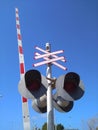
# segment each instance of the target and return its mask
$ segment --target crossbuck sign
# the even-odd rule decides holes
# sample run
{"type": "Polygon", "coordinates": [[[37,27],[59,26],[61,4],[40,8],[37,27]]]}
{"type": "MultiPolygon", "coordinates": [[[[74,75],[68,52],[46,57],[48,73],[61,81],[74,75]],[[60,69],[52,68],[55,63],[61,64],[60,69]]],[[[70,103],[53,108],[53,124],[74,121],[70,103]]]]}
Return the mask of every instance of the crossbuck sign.
{"type": "Polygon", "coordinates": [[[64,50],[61,50],[53,52],[49,52],[40,48],[37,46],[34,48],[36,49],[44,53],[45,54],[41,54],[37,52],[36,51],[34,59],[37,59],[35,60],[42,58],[44,59],[44,61],[37,63],[33,64],[33,67],[35,67],[50,63],[54,64],[55,65],[64,70],[66,70],[68,69],[55,61],[61,60],[62,62],[66,62],[65,57],[64,56],[60,56],[60,57],[55,54],[59,54],[64,52],[64,50]]]}

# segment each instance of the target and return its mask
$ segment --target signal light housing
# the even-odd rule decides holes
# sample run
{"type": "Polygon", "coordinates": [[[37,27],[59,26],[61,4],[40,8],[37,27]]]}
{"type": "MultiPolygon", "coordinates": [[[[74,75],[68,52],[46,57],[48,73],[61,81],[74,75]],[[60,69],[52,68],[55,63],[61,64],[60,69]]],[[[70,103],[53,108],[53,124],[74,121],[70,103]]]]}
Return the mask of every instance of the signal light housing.
{"type": "Polygon", "coordinates": [[[19,82],[19,84],[18,88],[21,95],[26,98],[31,99],[32,99],[32,108],[33,106],[35,111],[43,113],[47,111],[47,106],[46,101],[44,104],[44,102],[46,99],[46,94],[48,86],[48,83],[46,78],[42,75],[40,73],[38,70],[31,70],[27,71],[19,82]]]}
{"type": "Polygon", "coordinates": [[[60,96],[59,96],[56,94],[55,93],[53,100],[54,107],[60,112],[68,112],[72,109],[74,104],[73,101],[68,101],[64,99],[60,96]]]}
{"type": "Polygon", "coordinates": [[[26,72],[25,77],[26,88],[31,92],[39,90],[39,89],[41,86],[41,75],[39,71],[35,70],[30,70],[26,72]]]}
{"type": "Polygon", "coordinates": [[[80,79],[80,77],[77,73],[71,72],[70,72],[65,75],[60,76],[56,81],[56,87],[58,96],[60,96],[66,100],[71,101],[77,100],[81,98],[83,96],[84,92],[84,87],[83,83],[80,79]]]}
{"type": "Polygon", "coordinates": [[[33,102],[32,101],[32,106],[35,111],[39,113],[46,113],[47,111],[47,106],[43,107],[41,107],[37,106],[37,104],[33,102]]]}
{"type": "Polygon", "coordinates": [[[80,81],[80,79],[79,75],[73,72],[69,72],[71,73],[67,73],[65,76],[64,81],[64,90],[68,92],[69,94],[74,93],[78,86],[80,81]]]}
{"type": "Polygon", "coordinates": [[[32,106],[35,111],[40,113],[44,113],[47,112],[47,99],[46,95],[44,95],[38,99],[33,100],[32,102],[32,106]]]}
{"type": "Polygon", "coordinates": [[[37,99],[44,95],[44,93],[45,95],[47,90],[48,84],[47,80],[43,75],[42,76],[38,70],[31,70],[27,71],[19,82],[19,86],[18,86],[20,94],[26,98],[31,98],[32,99],[36,98],[37,99]]]}
{"type": "Polygon", "coordinates": [[[29,99],[32,99],[32,106],[36,112],[43,113],[47,112],[47,97],[46,93],[47,93],[48,84],[47,80],[51,80],[51,86],[53,86],[52,90],[53,89],[56,89],[56,91],[54,95],[53,96],[53,104],[56,109],[61,112],[68,112],[73,108],[74,102],[72,101],[80,99],[83,96],[84,92],[84,87],[83,83],[80,79],[80,77],[77,73],[73,72],[70,72],[65,75],[62,75],[58,78],[54,80],[55,79],[49,79],[45,77],[37,70],[29,70],[24,74],[22,78],[19,82],[19,91],[22,96],[29,99]]]}

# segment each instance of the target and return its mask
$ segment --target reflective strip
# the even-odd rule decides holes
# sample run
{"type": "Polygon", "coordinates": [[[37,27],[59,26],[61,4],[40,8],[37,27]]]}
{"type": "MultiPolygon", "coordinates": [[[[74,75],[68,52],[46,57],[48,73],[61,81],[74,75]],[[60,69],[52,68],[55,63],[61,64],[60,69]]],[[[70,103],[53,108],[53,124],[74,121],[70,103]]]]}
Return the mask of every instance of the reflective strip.
{"type": "Polygon", "coordinates": [[[23,97],[22,96],[22,100],[23,104],[25,102],[27,102],[27,98],[23,97]]]}
{"type": "Polygon", "coordinates": [[[24,74],[25,70],[24,72],[24,63],[21,63],[20,66],[20,73],[23,74],[24,74]]]}

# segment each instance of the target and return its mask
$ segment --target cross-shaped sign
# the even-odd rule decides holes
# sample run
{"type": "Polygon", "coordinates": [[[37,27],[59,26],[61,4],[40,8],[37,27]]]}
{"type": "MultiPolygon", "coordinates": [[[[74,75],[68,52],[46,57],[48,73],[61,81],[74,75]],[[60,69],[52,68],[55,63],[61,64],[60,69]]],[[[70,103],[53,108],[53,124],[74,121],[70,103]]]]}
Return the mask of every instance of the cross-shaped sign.
{"type": "Polygon", "coordinates": [[[49,52],[40,48],[37,46],[34,48],[36,49],[44,53],[45,54],[40,54],[37,52],[36,51],[34,59],[38,59],[42,58],[45,60],[38,63],[33,64],[34,67],[40,66],[46,64],[51,63],[55,65],[64,70],[68,69],[55,61],[61,60],[62,62],[66,62],[65,57],[64,56],[60,56],[60,57],[55,54],[59,54],[64,52],[64,50],[61,50],[53,52],[49,52]]]}

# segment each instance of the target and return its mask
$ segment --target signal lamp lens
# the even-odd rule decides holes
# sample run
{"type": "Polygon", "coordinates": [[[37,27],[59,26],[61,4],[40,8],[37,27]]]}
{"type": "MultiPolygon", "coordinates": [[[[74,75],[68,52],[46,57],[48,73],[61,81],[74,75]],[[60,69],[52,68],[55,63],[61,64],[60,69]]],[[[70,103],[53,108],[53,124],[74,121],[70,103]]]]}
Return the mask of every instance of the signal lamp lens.
{"type": "Polygon", "coordinates": [[[68,92],[69,93],[71,93],[75,91],[77,87],[75,84],[76,83],[70,82],[66,82],[64,85],[64,90],[68,92]]]}
{"type": "Polygon", "coordinates": [[[70,72],[65,75],[64,84],[64,90],[68,92],[70,94],[74,92],[74,90],[75,92],[78,86],[80,81],[80,77],[77,73],[71,72],[70,72]]]}
{"type": "Polygon", "coordinates": [[[39,89],[40,87],[40,83],[36,80],[32,82],[31,85],[28,86],[28,90],[33,91],[35,91],[39,89]]]}
{"type": "Polygon", "coordinates": [[[41,75],[39,71],[35,70],[30,70],[26,72],[25,77],[25,81],[27,89],[31,92],[31,91],[35,91],[39,89],[41,85],[41,75]]]}

